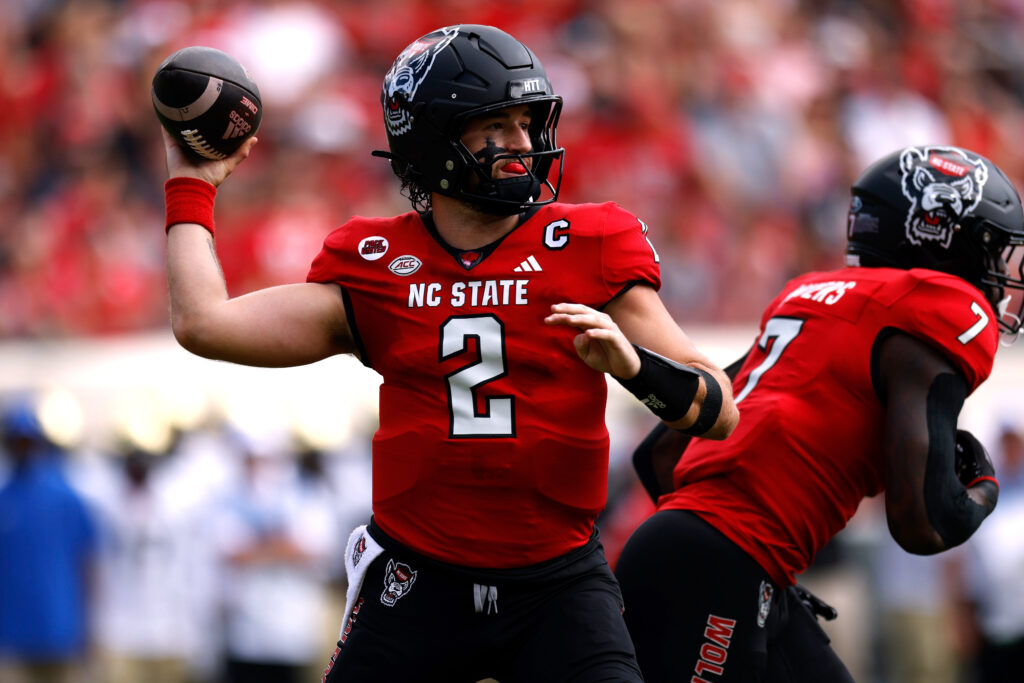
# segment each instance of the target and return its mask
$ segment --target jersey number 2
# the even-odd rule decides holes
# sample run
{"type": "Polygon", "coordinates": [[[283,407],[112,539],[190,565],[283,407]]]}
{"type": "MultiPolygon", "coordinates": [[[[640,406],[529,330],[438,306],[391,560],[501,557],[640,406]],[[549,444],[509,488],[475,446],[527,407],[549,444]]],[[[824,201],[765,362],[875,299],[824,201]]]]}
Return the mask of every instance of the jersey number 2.
{"type": "Polygon", "coordinates": [[[449,318],[441,327],[439,356],[441,361],[469,352],[469,339],[476,339],[477,359],[446,375],[450,420],[450,438],[491,438],[514,437],[514,399],[510,396],[492,396],[484,399],[479,411],[476,389],[507,374],[504,325],[498,318],[492,315],[449,318]]]}

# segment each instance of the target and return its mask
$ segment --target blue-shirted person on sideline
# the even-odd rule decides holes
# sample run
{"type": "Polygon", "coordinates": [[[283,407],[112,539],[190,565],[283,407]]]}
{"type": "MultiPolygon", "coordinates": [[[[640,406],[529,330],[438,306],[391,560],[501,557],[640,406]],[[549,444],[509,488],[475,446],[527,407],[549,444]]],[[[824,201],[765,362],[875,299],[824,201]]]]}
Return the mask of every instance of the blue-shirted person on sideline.
{"type": "Polygon", "coordinates": [[[87,678],[90,576],[98,542],[96,525],[84,500],[68,483],[63,471],[64,452],[44,434],[31,400],[20,397],[0,402],[0,459],[5,459],[4,477],[0,481],[0,682],[71,683],[87,678]]]}

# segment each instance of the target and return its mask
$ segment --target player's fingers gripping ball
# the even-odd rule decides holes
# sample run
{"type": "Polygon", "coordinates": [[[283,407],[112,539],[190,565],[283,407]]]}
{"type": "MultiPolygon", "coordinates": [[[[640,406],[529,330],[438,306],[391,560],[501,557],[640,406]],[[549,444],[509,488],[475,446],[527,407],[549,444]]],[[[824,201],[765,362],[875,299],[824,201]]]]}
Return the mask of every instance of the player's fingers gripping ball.
{"type": "Polygon", "coordinates": [[[237,59],[215,48],[200,46],[190,46],[173,53],[158,68],[152,81],[152,101],[159,121],[191,158],[198,161],[223,159],[229,156],[258,131],[262,116],[262,104],[258,88],[252,77],[237,59]]]}

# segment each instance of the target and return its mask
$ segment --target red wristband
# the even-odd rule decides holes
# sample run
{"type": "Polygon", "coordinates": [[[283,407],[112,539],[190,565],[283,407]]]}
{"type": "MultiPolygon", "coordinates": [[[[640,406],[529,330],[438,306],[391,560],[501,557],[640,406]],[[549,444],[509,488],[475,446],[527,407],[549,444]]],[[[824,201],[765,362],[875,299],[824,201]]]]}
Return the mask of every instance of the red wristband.
{"type": "Polygon", "coordinates": [[[166,221],[165,231],[175,224],[182,223],[194,223],[202,226],[214,236],[214,202],[217,189],[212,185],[202,180],[188,177],[180,177],[167,180],[165,186],[166,221]]]}

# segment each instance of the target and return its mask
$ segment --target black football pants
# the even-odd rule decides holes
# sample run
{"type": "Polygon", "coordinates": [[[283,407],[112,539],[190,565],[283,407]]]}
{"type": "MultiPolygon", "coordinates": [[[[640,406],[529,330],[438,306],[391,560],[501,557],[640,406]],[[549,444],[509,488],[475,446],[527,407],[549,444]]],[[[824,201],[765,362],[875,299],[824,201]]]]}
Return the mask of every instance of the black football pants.
{"type": "Polygon", "coordinates": [[[694,513],[668,509],[656,513],[637,528],[625,546],[615,569],[625,602],[625,617],[646,683],[852,683],[853,679],[830,646],[830,640],[793,587],[780,590],[754,560],[694,513]]]}
{"type": "Polygon", "coordinates": [[[385,550],[369,564],[356,603],[359,609],[325,676],[326,683],[472,683],[491,676],[501,683],[642,683],[623,618],[620,592],[596,536],[585,546],[554,560],[520,570],[476,570],[432,561],[402,547],[371,523],[369,533],[385,550]]]}

